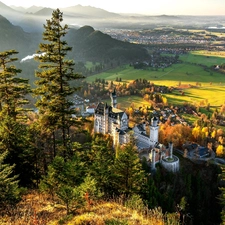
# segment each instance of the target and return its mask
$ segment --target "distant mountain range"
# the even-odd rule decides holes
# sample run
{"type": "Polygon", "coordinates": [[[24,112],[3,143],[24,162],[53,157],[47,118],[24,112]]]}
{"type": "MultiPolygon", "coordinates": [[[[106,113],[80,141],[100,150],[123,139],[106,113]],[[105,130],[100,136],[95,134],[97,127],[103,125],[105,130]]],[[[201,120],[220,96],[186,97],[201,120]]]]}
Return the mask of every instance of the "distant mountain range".
{"type": "MultiPolygon", "coordinates": [[[[114,13],[101,9],[89,6],[78,5],[60,9],[63,13],[63,22],[67,24],[71,27],[67,37],[70,47],[71,45],[76,53],[73,57],[77,59],[88,60],[92,59],[101,60],[106,57],[111,58],[123,58],[129,60],[134,60],[135,58],[145,58],[147,53],[141,46],[116,40],[98,30],[105,28],[136,29],[153,28],[158,26],[160,27],[164,25],[167,26],[171,24],[175,26],[183,26],[186,24],[190,25],[192,20],[195,25],[207,23],[207,26],[211,26],[215,24],[217,20],[221,22],[225,18],[219,17],[208,17],[170,16],[166,15],[154,16],[132,15],[122,15],[114,13]],[[76,24],[76,30],[74,25],[74,24],[76,24]]],[[[46,19],[50,19],[54,9],[34,6],[27,9],[14,6],[10,7],[0,2],[0,51],[8,49],[15,49],[19,51],[20,55],[24,57],[29,54],[33,54],[38,48],[38,44],[42,41],[43,24],[46,24],[46,19]]]]}
{"type": "MultiPolygon", "coordinates": [[[[225,22],[225,17],[219,16],[180,16],[164,15],[152,16],[133,14],[119,14],[106,11],[102,9],[89,6],[76,5],[71,7],[61,8],[60,9],[63,13],[64,22],[69,25],[72,24],[76,24],[79,26],[89,25],[99,30],[106,28],[133,29],[145,29],[154,28],[158,26],[174,26],[178,27],[193,26],[199,26],[199,28],[204,27],[215,26],[216,24],[225,22]]],[[[12,6],[10,7],[0,2],[0,15],[6,17],[10,22],[23,28],[27,32],[38,32],[43,31],[43,25],[46,21],[46,19],[50,18],[52,13],[54,9],[50,8],[45,8],[37,6],[33,6],[27,9],[20,7],[12,6]]]]}
{"type": "MultiPolygon", "coordinates": [[[[66,38],[68,45],[72,47],[72,51],[68,53],[68,57],[73,59],[77,62],[83,62],[87,61],[98,62],[105,62],[109,63],[110,61],[115,62],[129,63],[138,59],[144,59],[148,57],[148,54],[146,49],[139,45],[124,42],[114,39],[108,35],[101,32],[102,31],[96,30],[90,26],[84,26],[77,29],[73,28],[69,29],[69,30],[65,38],[66,38]]],[[[34,81],[34,71],[38,68],[38,64],[32,59],[32,55],[36,53],[39,48],[39,43],[43,42],[42,37],[42,32],[26,32],[20,27],[14,25],[4,17],[0,15],[0,52],[8,50],[14,49],[19,52],[18,56],[18,60],[15,65],[22,70],[21,76],[30,80],[30,81],[34,81]]]]}
{"type": "MultiPolygon", "coordinates": [[[[22,7],[12,6],[10,7],[1,2],[0,3],[0,15],[4,16],[11,22],[15,25],[21,26],[24,30],[28,32],[32,32],[41,31],[43,28],[43,24],[45,23],[46,19],[50,18],[54,9],[52,8],[46,8],[34,6],[27,8],[27,9],[22,7]]],[[[60,9],[63,13],[64,22],[68,24],[78,21],[80,26],[85,25],[96,25],[101,22],[105,23],[105,19],[109,20],[117,18],[118,20],[124,16],[98,8],[87,6],[75,5],[77,6],[73,6],[60,9]]]]}
{"type": "MultiPolygon", "coordinates": [[[[80,23],[80,29],[70,29],[67,38],[69,43],[74,49],[76,53],[73,57],[77,59],[88,60],[92,59],[101,60],[104,58],[115,58],[113,57],[122,58],[133,59],[135,50],[137,58],[146,57],[146,51],[140,46],[116,40],[105,34],[95,29],[86,22],[91,21],[99,21],[112,18],[115,20],[124,17],[118,14],[109,12],[95,7],[77,5],[75,6],[69,7],[62,9],[64,22],[68,24],[80,23]],[[85,24],[81,27],[81,22],[85,24]]],[[[2,34],[0,37],[0,52],[9,49],[15,49],[20,52],[19,57],[24,57],[29,54],[33,54],[38,49],[38,45],[42,40],[43,24],[46,24],[46,19],[50,19],[53,11],[53,9],[34,6],[27,9],[20,7],[10,7],[0,2],[0,33],[2,34]]]]}

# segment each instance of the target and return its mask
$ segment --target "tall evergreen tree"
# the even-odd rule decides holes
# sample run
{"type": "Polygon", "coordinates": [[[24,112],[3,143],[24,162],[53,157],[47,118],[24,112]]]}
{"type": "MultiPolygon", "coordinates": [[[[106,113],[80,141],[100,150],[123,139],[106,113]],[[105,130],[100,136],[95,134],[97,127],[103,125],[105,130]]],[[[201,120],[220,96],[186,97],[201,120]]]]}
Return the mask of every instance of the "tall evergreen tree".
{"type": "Polygon", "coordinates": [[[68,25],[62,25],[63,19],[63,13],[58,9],[52,12],[52,17],[44,26],[43,39],[45,42],[39,44],[39,52],[41,55],[35,58],[40,62],[39,68],[41,69],[36,72],[36,76],[39,78],[36,82],[37,88],[33,91],[38,98],[36,105],[39,111],[40,120],[40,128],[45,135],[48,134],[48,139],[52,138],[53,151],[54,157],[57,153],[56,150],[60,150],[65,159],[68,147],[69,139],[69,129],[73,122],[74,122],[72,116],[75,112],[73,106],[73,102],[68,98],[78,89],[71,86],[71,82],[82,77],[81,75],[74,73],[74,61],[66,58],[68,52],[72,50],[68,45],[64,38],[68,30],[68,25]]]}
{"type": "Polygon", "coordinates": [[[0,59],[0,103],[0,153],[8,152],[6,159],[6,163],[15,164],[15,166],[13,169],[15,174],[20,174],[19,178],[22,184],[26,185],[31,182],[32,164],[32,157],[34,156],[34,152],[31,152],[29,146],[29,141],[27,138],[28,133],[27,128],[28,128],[25,123],[27,118],[25,111],[30,109],[23,107],[30,102],[25,98],[30,91],[30,87],[27,80],[18,77],[17,74],[21,72],[21,70],[16,68],[13,63],[18,59],[15,56],[18,52],[14,50],[8,50],[10,51],[0,52],[0,59]]]}

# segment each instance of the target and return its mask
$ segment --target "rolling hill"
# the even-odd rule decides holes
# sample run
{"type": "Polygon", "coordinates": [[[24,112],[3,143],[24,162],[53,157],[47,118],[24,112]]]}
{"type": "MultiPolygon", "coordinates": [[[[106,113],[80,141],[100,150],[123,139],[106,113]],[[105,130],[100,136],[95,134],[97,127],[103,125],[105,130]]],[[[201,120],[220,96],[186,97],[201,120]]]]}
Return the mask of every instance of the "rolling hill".
{"type": "Polygon", "coordinates": [[[84,26],[77,30],[73,29],[72,28],[68,34],[68,42],[71,47],[73,47],[73,51],[76,52],[74,56],[76,60],[87,61],[85,60],[94,61],[102,61],[108,59],[114,60],[117,59],[123,60],[127,62],[132,61],[139,59],[145,59],[148,55],[147,50],[140,46],[135,44],[132,44],[128,42],[124,42],[114,39],[110,36],[99,31],[90,26],[84,26]]]}
{"type": "Polygon", "coordinates": [[[37,47],[38,37],[38,35],[25,32],[24,31],[21,27],[17,26],[16,26],[11,23],[4,17],[0,15],[0,50],[1,52],[7,50],[14,49],[20,52],[19,56],[23,57],[25,55],[29,52],[33,52],[37,47]]]}

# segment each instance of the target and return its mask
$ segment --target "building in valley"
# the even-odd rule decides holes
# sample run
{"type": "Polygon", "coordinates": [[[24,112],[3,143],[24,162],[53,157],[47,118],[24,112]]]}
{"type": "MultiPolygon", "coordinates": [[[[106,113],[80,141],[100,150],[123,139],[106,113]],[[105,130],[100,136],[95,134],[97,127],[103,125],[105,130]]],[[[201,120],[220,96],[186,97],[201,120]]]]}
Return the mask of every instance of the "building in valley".
{"type": "Polygon", "coordinates": [[[110,134],[112,137],[114,146],[126,144],[126,143],[130,142],[131,138],[134,138],[139,152],[140,157],[146,157],[147,160],[151,165],[152,170],[155,170],[155,166],[157,163],[161,163],[163,167],[170,171],[175,172],[179,170],[179,158],[173,155],[173,144],[170,142],[168,148],[158,142],[159,126],[159,122],[157,117],[153,117],[150,124],[146,124],[145,122],[138,124],[133,127],[129,127],[129,118],[127,114],[123,111],[117,108],[117,97],[115,89],[110,95],[111,101],[111,105],[101,102],[96,106],[94,117],[94,129],[95,133],[110,134]],[[149,126],[150,133],[147,135],[146,126],[149,126]]]}

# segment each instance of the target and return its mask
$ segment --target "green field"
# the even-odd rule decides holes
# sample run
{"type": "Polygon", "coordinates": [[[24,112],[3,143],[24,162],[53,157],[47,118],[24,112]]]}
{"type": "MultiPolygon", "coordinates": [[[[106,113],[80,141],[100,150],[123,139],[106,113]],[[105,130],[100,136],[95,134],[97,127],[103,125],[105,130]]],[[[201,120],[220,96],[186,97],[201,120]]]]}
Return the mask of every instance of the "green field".
{"type": "MultiPolygon", "coordinates": [[[[126,96],[122,97],[119,97],[117,98],[118,108],[123,109],[123,110],[129,108],[131,105],[132,104],[135,109],[139,108],[140,107],[146,107],[150,105],[149,102],[148,102],[141,97],[137,96],[126,96]]],[[[107,104],[110,104],[110,99],[107,100],[103,102],[107,102],[107,104]]]]}
{"type": "Polygon", "coordinates": [[[166,95],[169,104],[181,104],[184,102],[189,102],[198,104],[200,101],[205,100],[212,106],[217,107],[225,103],[225,74],[222,74],[214,70],[212,72],[211,70],[205,71],[202,66],[196,65],[199,64],[205,65],[208,67],[217,64],[225,63],[225,52],[215,52],[199,51],[180,56],[180,58],[184,63],[175,64],[170,67],[163,69],[158,69],[158,71],[148,70],[137,70],[127,65],[86,78],[88,82],[91,82],[98,78],[115,81],[117,77],[118,78],[122,78],[122,82],[128,82],[139,78],[146,79],[155,84],[158,85],[172,86],[177,87],[180,82],[183,86],[189,84],[195,86],[200,83],[198,87],[184,89],[184,96],[177,92],[169,95],[169,94],[166,95]]]}
{"type": "Polygon", "coordinates": [[[207,51],[201,50],[203,51],[194,51],[186,55],[181,55],[179,58],[185,62],[195,63],[205,65],[209,67],[210,66],[217,65],[221,65],[219,64],[225,63],[225,52],[220,51],[222,52],[207,51]]]}

